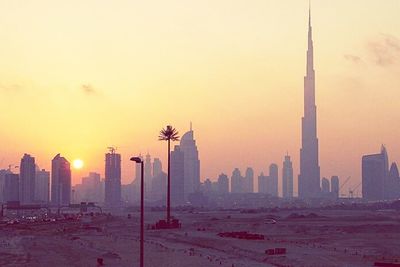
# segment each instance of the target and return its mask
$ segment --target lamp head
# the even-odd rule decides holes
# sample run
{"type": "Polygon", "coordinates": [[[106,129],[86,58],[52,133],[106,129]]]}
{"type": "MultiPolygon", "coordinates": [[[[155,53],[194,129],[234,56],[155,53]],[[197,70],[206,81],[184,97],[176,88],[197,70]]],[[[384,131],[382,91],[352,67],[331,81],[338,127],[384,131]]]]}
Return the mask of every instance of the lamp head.
{"type": "Polygon", "coordinates": [[[138,163],[142,163],[142,159],[139,157],[131,157],[130,160],[135,162],[138,163]]]}

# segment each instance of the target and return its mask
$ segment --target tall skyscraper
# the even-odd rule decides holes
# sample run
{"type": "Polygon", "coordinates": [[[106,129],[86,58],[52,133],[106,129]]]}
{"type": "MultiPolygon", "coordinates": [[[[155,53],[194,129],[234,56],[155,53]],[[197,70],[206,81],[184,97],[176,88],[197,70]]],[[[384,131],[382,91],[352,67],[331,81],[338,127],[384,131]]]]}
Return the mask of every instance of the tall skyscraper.
{"type": "Polygon", "coordinates": [[[388,189],[386,190],[385,191],[386,199],[399,199],[400,197],[400,180],[398,168],[396,163],[392,162],[387,179],[385,187],[388,189]]]}
{"type": "Polygon", "coordinates": [[[237,168],[235,168],[232,174],[231,181],[231,192],[234,193],[243,193],[243,178],[239,169],[237,168]]]}
{"type": "Polygon", "coordinates": [[[190,130],[183,135],[180,142],[180,149],[184,155],[184,180],[185,198],[187,198],[189,194],[193,193],[199,190],[200,182],[200,162],[198,154],[198,150],[196,145],[196,141],[194,139],[194,133],[190,125],[190,130]]]}
{"type": "Polygon", "coordinates": [[[339,177],[337,176],[332,176],[331,179],[331,191],[332,197],[337,199],[338,197],[339,199],[339,177]]]}
{"type": "Polygon", "coordinates": [[[144,170],[144,177],[145,187],[145,191],[147,194],[151,192],[151,187],[153,175],[152,174],[152,166],[151,157],[149,153],[147,153],[146,157],[145,155],[144,170]]]}
{"type": "Polygon", "coordinates": [[[20,199],[19,194],[20,190],[19,181],[19,176],[20,175],[9,172],[5,174],[4,179],[4,198],[3,200],[5,204],[9,201],[19,201],[20,199]]]}
{"type": "Polygon", "coordinates": [[[71,175],[70,164],[65,158],[60,156],[60,154],[57,154],[52,161],[51,184],[51,202],[53,205],[60,206],[69,205],[71,198],[71,175]]]}
{"type": "Polygon", "coordinates": [[[309,12],[308,41],[306,75],[304,78],[304,116],[302,119],[302,147],[300,151],[300,173],[298,179],[299,198],[309,198],[318,197],[320,193],[320,169],[318,161],[318,150],[317,127],[317,118],[315,100],[315,73],[313,65],[313,46],[311,20],[311,12],[309,12]]]}
{"type": "Polygon", "coordinates": [[[293,196],[293,168],[291,160],[289,155],[286,155],[283,163],[282,176],[282,194],[283,198],[292,198],[293,196]]]}
{"type": "Polygon", "coordinates": [[[24,155],[21,160],[20,167],[19,193],[20,202],[23,204],[29,204],[34,202],[35,194],[35,173],[36,171],[35,158],[30,156],[29,154],[24,154],[24,155]]]}
{"type": "Polygon", "coordinates": [[[158,175],[162,172],[162,163],[159,158],[154,158],[153,165],[153,177],[157,176],[158,175]]]}
{"type": "Polygon", "coordinates": [[[218,193],[221,194],[225,194],[229,193],[229,179],[227,175],[222,173],[222,174],[219,175],[218,180],[218,193]]]}
{"type": "Polygon", "coordinates": [[[185,168],[184,161],[184,154],[181,150],[179,145],[175,145],[174,149],[171,153],[171,171],[170,169],[171,175],[171,205],[176,206],[181,205],[185,203],[185,181],[186,183],[185,177],[184,166],[185,168]]]}
{"type": "Polygon", "coordinates": [[[366,155],[362,157],[362,192],[363,198],[370,201],[385,200],[390,200],[399,198],[400,186],[400,182],[399,182],[397,166],[394,162],[389,171],[389,163],[388,156],[386,148],[382,145],[380,154],[376,154],[366,155]]]}
{"type": "MultiPolygon", "coordinates": [[[[5,175],[9,173],[11,173],[11,171],[7,169],[8,170],[4,169],[1,169],[0,172],[0,203],[2,203],[7,202],[4,199],[4,193],[5,179],[5,175]]],[[[19,189],[19,184],[18,186],[18,191],[19,189]]]]}
{"type": "Polygon", "coordinates": [[[101,183],[101,178],[99,173],[94,172],[90,172],[88,176],[82,178],[82,201],[89,202],[96,202],[98,203],[103,201],[104,199],[101,198],[102,194],[101,183]]]}
{"type": "Polygon", "coordinates": [[[271,164],[269,168],[269,176],[267,179],[267,192],[272,196],[278,197],[278,166],[275,164],[271,164]]]}
{"type": "Polygon", "coordinates": [[[35,185],[35,200],[42,203],[49,203],[50,185],[50,172],[43,169],[41,170],[36,170],[35,185]]]}
{"type": "Polygon", "coordinates": [[[328,179],[324,177],[323,177],[321,181],[321,192],[325,198],[326,197],[330,194],[330,183],[328,179]]]}
{"type": "Polygon", "coordinates": [[[245,192],[248,193],[253,193],[254,191],[254,172],[252,168],[248,167],[246,170],[245,177],[245,182],[244,180],[245,186],[245,192]]]}
{"type": "Polygon", "coordinates": [[[105,205],[109,207],[117,207],[121,205],[121,155],[117,153],[113,149],[105,155],[105,205]]]}
{"type": "Polygon", "coordinates": [[[265,194],[268,193],[267,185],[267,181],[269,177],[264,175],[264,174],[262,171],[261,173],[258,177],[258,192],[261,193],[265,194]]]}

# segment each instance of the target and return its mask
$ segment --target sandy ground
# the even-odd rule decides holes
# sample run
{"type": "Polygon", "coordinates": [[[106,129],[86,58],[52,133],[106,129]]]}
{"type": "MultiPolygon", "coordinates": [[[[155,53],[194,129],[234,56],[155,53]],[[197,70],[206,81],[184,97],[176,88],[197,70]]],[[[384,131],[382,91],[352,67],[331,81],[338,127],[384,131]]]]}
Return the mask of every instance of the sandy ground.
{"type": "MultiPolygon", "coordinates": [[[[246,214],[234,212],[172,213],[182,220],[183,228],[178,230],[147,230],[145,234],[145,266],[175,266],[226,266],[230,267],[265,266],[373,266],[374,261],[391,260],[400,260],[400,213],[393,211],[372,212],[364,211],[309,211],[305,210],[296,212],[307,216],[295,216],[290,212],[246,214]],[[226,231],[246,231],[265,235],[266,239],[260,241],[218,237],[216,233],[226,231]],[[287,248],[287,255],[267,256],[264,250],[278,247],[287,248]],[[266,224],[266,218],[276,218],[277,224],[266,224]]],[[[0,226],[0,266],[97,266],[97,258],[103,258],[105,266],[138,266],[139,258],[139,235],[138,214],[133,214],[132,220],[125,216],[109,218],[105,216],[96,217],[90,225],[100,229],[84,229],[79,221],[41,223],[0,226]]],[[[146,222],[151,223],[163,217],[163,212],[146,212],[146,222]]]]}

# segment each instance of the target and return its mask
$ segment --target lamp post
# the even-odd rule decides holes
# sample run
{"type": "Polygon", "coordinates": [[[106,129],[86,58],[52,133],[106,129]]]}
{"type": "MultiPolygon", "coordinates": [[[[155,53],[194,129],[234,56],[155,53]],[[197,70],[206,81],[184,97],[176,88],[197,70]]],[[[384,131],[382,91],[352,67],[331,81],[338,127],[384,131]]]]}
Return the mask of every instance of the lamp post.
{"type": "Polygon", "coordinates": [[[141,164],[141,198],[140,203],[141,207],[140,212],[141,212],[140,217],[140,267],[144,267],[144,164],[143,160],[139,157],[132,157],[130,160],[141,164]]]}

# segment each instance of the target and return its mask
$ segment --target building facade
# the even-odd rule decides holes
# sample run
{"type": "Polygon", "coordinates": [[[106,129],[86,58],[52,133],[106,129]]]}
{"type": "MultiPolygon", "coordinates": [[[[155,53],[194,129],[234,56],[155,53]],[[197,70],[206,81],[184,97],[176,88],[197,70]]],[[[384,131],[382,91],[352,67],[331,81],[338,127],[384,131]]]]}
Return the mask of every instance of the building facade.
{"type": "Polygon", "coordinates": [[[20,202],[23,204],[30,204],[34,202],[35,200],[35,181],[36,171],[35,158],[31,156],[28,154],[24,154],[24,155],[21,160],[20,164],[19,193],[20,202]]]}
{"type": "Polygon", "coordinates": [[[121,206],[121,166],[121,155],[114,151],[110,151],[112,152],[105,154],[105,198],[104,202],[107,207],[117,207],[121,206]]]}
{"type": "Polygon", "coordinates": [[[291,160],[289,155],[286,155],[283,163],[282,174],[282,194],[283,198],[293,198],[293,168],[291,160]]]}
{"type": "Polygon", "coordinates": [[[70,165],[69,161],[57,154],[52,161],[51,184],[51,201],[52,205],[57,206],[65,206],[71,204],[71,174],[70,165]]]}

